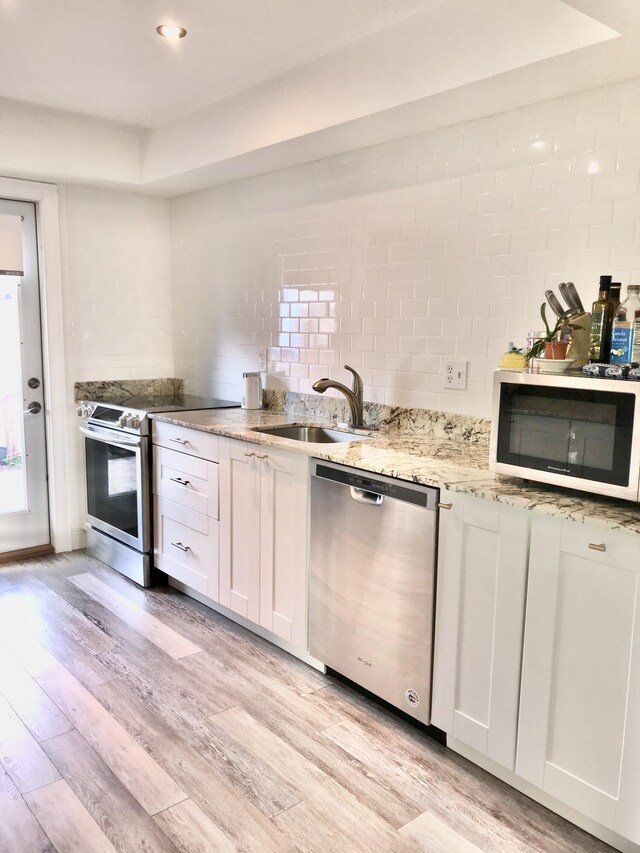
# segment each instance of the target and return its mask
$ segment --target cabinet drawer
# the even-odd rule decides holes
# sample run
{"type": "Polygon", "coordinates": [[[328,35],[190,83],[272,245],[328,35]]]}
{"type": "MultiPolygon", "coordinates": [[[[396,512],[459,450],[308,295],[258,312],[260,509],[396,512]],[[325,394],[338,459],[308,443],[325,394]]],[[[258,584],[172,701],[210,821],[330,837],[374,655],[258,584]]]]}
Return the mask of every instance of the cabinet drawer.
{"type": "Polygon", "coordinates": [[[162,498],[156,498],[154,503],[155,511],[154,557],[156,566],[170,576],[214,600],[218,599],[218,521],[162,498]]]}
{"type": "Polygon", "coordinates": [[[183,427],[173,424],[152,420],[152,431],[153,443],[174,450],[212,461],[218,462],[218,436],[202,431],[183,427]]]}
{"type": "Polygon", "coordinates": [[[573,524],[563,524],[561,536],[561,551],[605,565],[620,568],[625,568],[635,565],[639,557],[640,551],[640,544],[637,535],[629,535],[606,528],[588,524],[573,524]]]}
{"type": "Polygon", "coordinates": [[[154,467],[153,483],[154,495],[171,501],[184,507],[215,519],[219,518],[218,509],[218,464],[196,457],[160,446],[155,446],[153,451],[154,467]]]}

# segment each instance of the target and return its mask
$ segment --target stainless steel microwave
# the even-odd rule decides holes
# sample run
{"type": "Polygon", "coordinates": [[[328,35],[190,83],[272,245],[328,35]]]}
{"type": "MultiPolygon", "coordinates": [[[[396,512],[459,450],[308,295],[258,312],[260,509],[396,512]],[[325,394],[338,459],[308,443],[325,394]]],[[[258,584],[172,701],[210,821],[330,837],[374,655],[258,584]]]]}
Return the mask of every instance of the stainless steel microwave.
{"type": "Polygon", "coordinates": [[[490,466],[494,472],[633,501],[640,501],[640,383],[567,375],[534,374],[526,371],[499,370],[494,373],[490,466]]]}

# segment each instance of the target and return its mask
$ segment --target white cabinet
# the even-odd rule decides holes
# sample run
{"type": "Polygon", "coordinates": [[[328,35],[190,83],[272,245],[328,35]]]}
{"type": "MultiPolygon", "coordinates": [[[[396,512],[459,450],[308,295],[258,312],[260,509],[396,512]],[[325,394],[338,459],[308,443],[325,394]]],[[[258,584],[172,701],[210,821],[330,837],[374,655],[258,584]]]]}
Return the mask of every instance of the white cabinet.
{"type": "Polygon", "coordinates": [[[627,838],[640,843],[640,603],[639,598],[640,538],[605,529],[533,515],[516,773],[559,800],[627,838]]]}
{"type": "Polygon", "coordinates": [[[506,768],[514,769],[515,757],[530,518],[530,512],[465,495],[442,491],[440,514],[432,723],[452,736],[506,768]]]}
{"type": "Polygon", "coordinates": [[[218,437],[211,434],[166,423],[153,421],[154,558],[154,564],[172,578],[215,601],[218,601],[218,567],[219,505],[218,482],[218,437]]]}
{"type": "Polygon", "coordinates": [[[309,462],[306,456],[277,451],[237,440],[220,438],[220,603],[247,619],[261,626],[299,649],[307,649],[308,476],[309,462]]]}

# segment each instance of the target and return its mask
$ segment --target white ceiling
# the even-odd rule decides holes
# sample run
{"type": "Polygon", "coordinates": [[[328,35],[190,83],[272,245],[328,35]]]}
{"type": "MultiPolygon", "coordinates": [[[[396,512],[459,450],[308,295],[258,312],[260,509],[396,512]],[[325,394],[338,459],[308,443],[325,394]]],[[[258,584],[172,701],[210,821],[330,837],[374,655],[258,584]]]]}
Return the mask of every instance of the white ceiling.
{"type": "Polygon", "coordinates": [[[0,97],[151,128],[348,45],[430,5],[423,0],[241,0],[0,0],[0,97]],[[157,36],[155,29],[160,23],[177,23],[188,29],[187,38],[172,43],[157,36]]]}
{"type": "Polygon", "coordinates": [[[266,171],[575,91],[640,75],[640,3],[631,0],[390,0],[158,0],[0,0],[0,174],[50,180],[115,185],[141,191],[172,195],[266,171]],[[157,38],[155,28],[160,22],[183,24],[189,36],[176,44],[157,38]]]}

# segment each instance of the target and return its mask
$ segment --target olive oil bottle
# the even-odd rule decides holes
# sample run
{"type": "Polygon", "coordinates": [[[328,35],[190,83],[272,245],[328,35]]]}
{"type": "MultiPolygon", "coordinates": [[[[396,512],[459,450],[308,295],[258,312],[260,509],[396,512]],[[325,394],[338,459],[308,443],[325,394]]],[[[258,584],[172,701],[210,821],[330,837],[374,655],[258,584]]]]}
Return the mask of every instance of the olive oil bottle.
{"type": "Polygon", "coordinates": [[[611,275],[602,275],[600,278],[598,299],[593,302],[591,311],[592,317],[591,323],[589,359],[591,363],[608,363],[610,354],[612,326],[616,308],[615,302],[610,297],[612,279],[611,275]]]}

